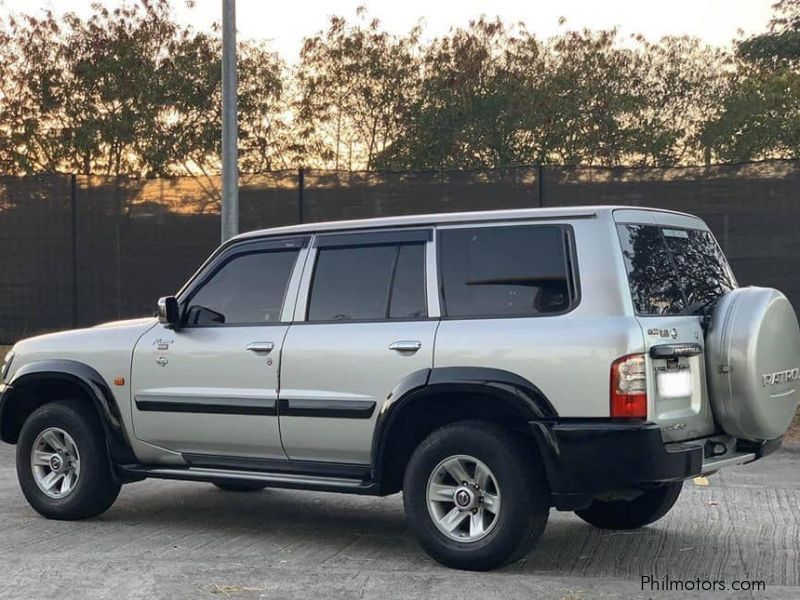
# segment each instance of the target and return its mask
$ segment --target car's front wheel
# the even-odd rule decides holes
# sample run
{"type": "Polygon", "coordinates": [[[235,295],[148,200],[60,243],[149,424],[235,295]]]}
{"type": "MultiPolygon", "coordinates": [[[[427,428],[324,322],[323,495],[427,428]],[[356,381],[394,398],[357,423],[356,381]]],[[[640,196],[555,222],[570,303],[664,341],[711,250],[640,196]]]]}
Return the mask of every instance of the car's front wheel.
{"type": "Polygon", "coordinates": [[[50,519],[71,520],[93,517],[105,512],[114,502],[121,488],[113,478],[101,425],[93,407],[79,401],[67,400],[45,404],[33,412],[24,423],[17,443],[16,462],[18,479],[23,493],[31,506],[40,514],[50,519]]]}
{"type": "Polygon", "coordinates": [[[576,511],[576,515],[588,523],[599,528],[617,530],[627,530],[639,528],[655,522],[667,514],[676,502],[681,492],[683,483],[678,482],[664,484],[654,488],[644,491],[638,496],[630,500],[594,500],[590,506],[585,509],[576,511]]]}
{"type": "Polygon", "coordinates": [[[523,558],[542,534],[549,516],[550,500],[546,477],[531,448],[514,434],[495,424],[477,421],[465,421],[448,425],[432,433],[417,447],[408,464],[404,480],[404,505],[408,521],[420,544],[431,557],[447,566],[470,570],[486,570],[496,568],[523,558]]]}

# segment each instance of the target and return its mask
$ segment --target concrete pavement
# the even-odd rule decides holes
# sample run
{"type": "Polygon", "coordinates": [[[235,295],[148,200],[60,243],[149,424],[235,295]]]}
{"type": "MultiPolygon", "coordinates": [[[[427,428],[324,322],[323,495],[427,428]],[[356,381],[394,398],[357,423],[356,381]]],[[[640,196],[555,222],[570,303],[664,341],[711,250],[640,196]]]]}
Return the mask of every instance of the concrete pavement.
{"type": "Polygon", "coordinates": [[[44,520],[29,508],[19,490],[14,469],[14,447],[0,443],[0,598],[167,598],[171,600],[233,598],[483,598],[513,599],[666,598],[711,597],[701,593],[668,593],[641,589],[641,574],[685,580],[764,580],[767,590],[732,594],[736,598],[799,598],[800,589],[800,447],[784,450],[754,465],[730,469],[701,486],[688,482],[674,510],[657,524],[631,533],[595,530],[571,514],[554,512],[540,545],[523,561],[494,573],[467,573],[449,570],[430,560],[416,545],[404,521],[400,495],[383,499],[280,490],[243,494],[223,492],[207,484],[148,481],[125,486],[115,506],[98,520],[68,523],[44,520]]]}

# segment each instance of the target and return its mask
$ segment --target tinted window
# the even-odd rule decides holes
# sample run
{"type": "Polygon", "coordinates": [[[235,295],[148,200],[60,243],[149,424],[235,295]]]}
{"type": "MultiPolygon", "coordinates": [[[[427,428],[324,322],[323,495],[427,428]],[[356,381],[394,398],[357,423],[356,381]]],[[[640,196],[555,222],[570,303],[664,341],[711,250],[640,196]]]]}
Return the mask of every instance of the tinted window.
{"type": "Polygon", "coordinates": [[[280,315],[288,281],[299,252],[294,250],[239,254],[227,262],[192,296],[187,309],[186,320],[187,325],[255,324],[280,321],[280,315]]]}
{"type": "Polygon", "coordinates": [[[419,318],[427,315],[425,290],[424,259],[425,246],[420,244],[400,246],[395,272],[394,282],[390,304],[390,318],[419,318]]]}
{"type": "Polygon", "coordinates": [[[729,291],[736,285],[726,260],[715,240],[708,231],[631,224],[618,226],[627,273],[634,306],[638,314],[645,315],[677,314],[691,312],[704,303],[712,301],[729,291]]]}
{"type": "Polygon", "coordinates": [[[424,244],[412,244],[319,249],[309,302],[308,321],[351,320],[373,320],[391,318],[414,318],[426,316],[424,289],[424,244]]]}
{"type": "Polygon", "coordinates": [[[566,250],[565,230],[561,227],[539,226],[515,226],[445,230],[441,232],[440,243],[442,297],[446,316],[452,317],[475,316],[522,316],[562,312],[571,306],[570,282],[566,250]]]}
{"type": "Polygon", "coordinates": [[[652,226],[634,225],[618,226],[634,307],[639,314],[675,314],[684,309],[684,299],[677,277],[671,255],[665,243],[660,228],[652,226]]]}
{"type": "Polygon", "coordinates": [[[694,306],[715,300],[737,286],[726,259],[716,241],[709,231],[691,229],[687,230],[663,228],[663,231],[667,245],[671,252],[679,274],[687,304],[690,309],[694,306]]]}

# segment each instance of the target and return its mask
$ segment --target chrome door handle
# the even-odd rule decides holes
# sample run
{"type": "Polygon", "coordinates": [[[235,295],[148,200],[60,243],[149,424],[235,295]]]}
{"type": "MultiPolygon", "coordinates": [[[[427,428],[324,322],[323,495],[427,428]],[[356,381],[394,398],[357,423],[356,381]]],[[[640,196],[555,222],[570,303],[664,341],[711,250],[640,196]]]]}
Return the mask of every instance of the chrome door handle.
{"type": "Polygon", "coordinates": [[[407,340],[405,341],[398,341],[394,342],[389,345],[389,349],[401,352],[416,352],[422,347],[422,343],[420,341],[412,340],[407,340]]]}
{"type": "Polygon", "coordinates": [[[271,352],[274,348],[274,342],[252,342],[245,347],[246,350],[256,353],[267,353],[271,352]]]}

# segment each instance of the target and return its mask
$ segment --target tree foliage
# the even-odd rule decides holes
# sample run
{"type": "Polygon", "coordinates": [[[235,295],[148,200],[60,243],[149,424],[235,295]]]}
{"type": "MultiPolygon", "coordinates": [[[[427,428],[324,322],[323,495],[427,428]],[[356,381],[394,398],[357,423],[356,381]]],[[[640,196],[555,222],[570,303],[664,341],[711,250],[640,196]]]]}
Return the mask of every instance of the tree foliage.
{"type": "MultiPolygon", "coordinates": [[[[171,16],[167,0],[144,0],[112,10],[97,4],[88,20],[69,13],[60,19],[47,12],[44,17],[14,16],[5,23],[0,51],[0,163],[4,171],[29,173],[44,170],[68,170],[82,173],[159,175],[216,168],[220,123],[220,45],[218,37],[179,26],[171,16]]],[[[275,111],[279,109],[282,90],[282,63],[262,46],[248,44],[242,50],[241,118],[244,163],[259,168],[271,168],[277,151],[271,146],[275,111]]]]}
{"type": "MultiPolygon", "coordinates": [[[[563,22],[561,33],[547,41],[536,37],[523,26],[484,17],[425,42],[421,25],[402,35],[390,33],[360,8],[354,19],[332,16],[327,28],[308,37],[295,64],[291,68],[263,42],[241,41],[238,49],[240,169],[250,172],[308,166],[341,169],[435,169],[496,167],[530,163],[663,166],[773,157],[800,157],[800,0],[779,0],[767,32],[737,41],[731,50],[712,48],[690,37],[622,39],[616,30],[572,30],[563,22]]],[[[199,32],[175,22],[168,0],[137,0],[112,10],[96,4],[90,17],[13,15],[0,22],[0,172],[13,173],[48,171],[155,176],[185,173],[212,175],[219,170],[220,93],[220,31],[199,32]]]]}
{"type": "Polygon", "coordinates": [[[737,68],[730,76],[731,83],[727,93],[722,97],[719,117],[708,122],[705,133],[707,142],[721,159],[735,161],[775,157],[800,158],[800,0],[781,0],[773,6],[775,14],[769,25],[769,31],[738,42],[736,49],[737,68]]]}
{"type": "Polygon", "coordinates": [[[311,162],[315,158],[323,164],[337,169],[357,165],[370,169],[374,167],[376,158],[395,139],[406,123],[408,117],[407,108],[415,96],[419,66],[415,54],[417,48],[419,29],[415,28],[405,37],[393,36],[381,30],[379,20],[367,21],[364,9],[358,9],[359,22],[351,24],[341,17],[331,17],[329,29],[306,39],[301,52],[300,61],[295,73],[299,94],[295,107],[300,138],[305,147],[305,157],[311,162]]]}
{"type": "Polygon", "coordinates": [[[408,129],[382,157],[383,164],[397,168],[462,168],[537,163],[617,165],[621,164],[670,165],[702,158],[699,139],[702,120],[712,114],[725,81],[721,68],[725,55],[688,38],[666,38],[655,44],[639,38],[634,49],[620,45],[617,31],[569,31],[543,44],[521,26],[509,30],[500,22],[481,19],[429,45],[423,58],[420,92],[412,106],[408,129]]]}

